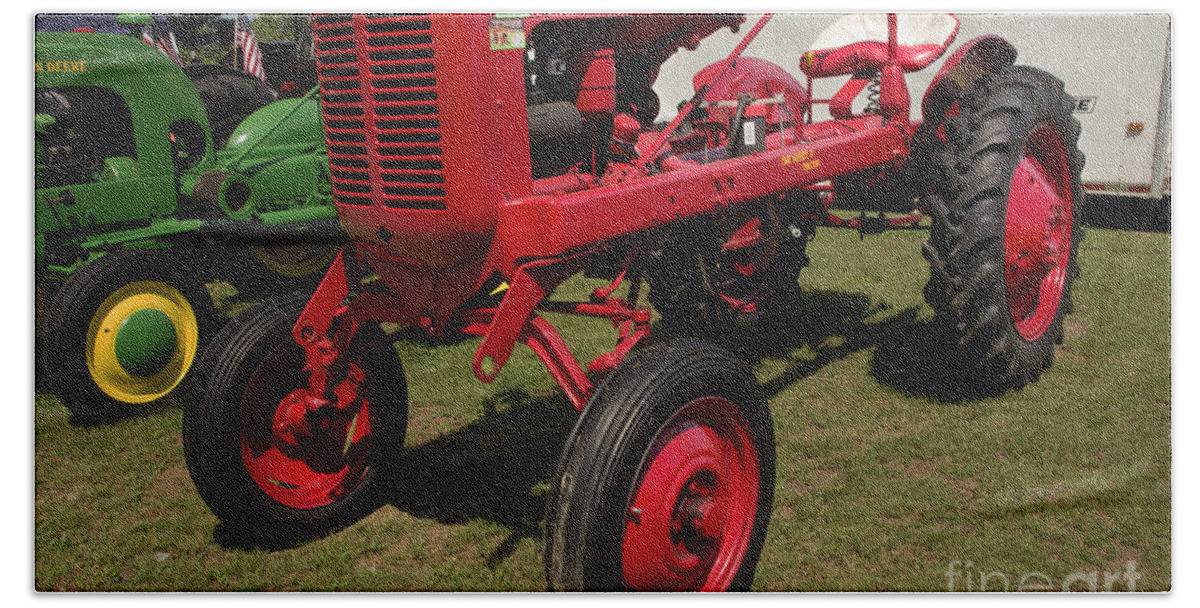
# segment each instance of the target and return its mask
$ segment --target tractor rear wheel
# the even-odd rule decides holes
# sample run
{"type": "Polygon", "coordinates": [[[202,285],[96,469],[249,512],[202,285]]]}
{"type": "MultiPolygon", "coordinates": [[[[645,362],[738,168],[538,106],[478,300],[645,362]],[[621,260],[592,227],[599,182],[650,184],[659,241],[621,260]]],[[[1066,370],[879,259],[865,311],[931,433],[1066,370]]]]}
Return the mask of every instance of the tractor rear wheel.
{"type": "Polygon", "coordinates": [[[184,412],[183,435],[185,460],[198,492],[217,517],[245,538],[272,543],[298,541],[323,535],[355,522],[380,506],[403,444],[407,420],[407,389],[403,369],[392,344],[373,323],[360,326],[341,371],[329,375],[330,395],[314,395],[310,390],[304,350],[294,342],[291,329],[308,299],[297,297],[285,303],[265,302],[237,317],[224,328],[198,362],[191,405],[184,412]]]}
{"type": "Polygon", "coordinates": [[[190,79],[206,110],[212,132],[214,150],[224,148],[230,136],[239,124],[253,112],[275,101],[277,95],[266,83],[251,75],[228,67],[211,64],[195,64],[184,68],[184,72],[190,79]]]}
{"type": "Polygon", "coordinates": [[[171,254],[129,251],[110,254],[74,272],[58,291],[52,302],[39,335],[41,366],[48,387],[72,413],[76,423],[88,424],[108,422],[146,412],[150,406],[175,390],[188,374],[197,353],[216,330],[219,320],[202,277],[186,271],[181,259],[171,254]]]}
{"type": "Polygon", "coordinates": [[[315,284],[321,279],[341,248],[342,244],[316,241],[289,241],[291,242],[253,243],[248,246],[258,261],[270,271],[286,282],[306,278],[315,284]]]}
{"type": "Polygon", "coordinates": [[[645,348],[630,358],[604,381],[586,406],[562,453],[549,495],[545,525],[545,567],[549,589],[597,591],[746,590],[753,579],[771,512],[775,474],[775,449],[772,421],[763,392],[750,371],[729,352],[703,342],[673,341],[645,348]]]}
{"type": "Polygon", "coordinates": [[[1040,70],[1016,65],[983,77],[960,100],[957,114],[944,119],[944,147],[933,156],[931,195],[927,200],[933,228],[923,250],[932,270],[924,295],[935,312],[934,324],[950,351],[945,360],[961,365],[962,390],[968,397],[1000,393],[1035,381],[1053,362],[1054,346],[1063,340],[1063,316],[1072,310],[1071,287],[1079,272],[1075,255],[1084,232],[1075,222],[1084,201],[1079,176],[1085,159],[1078,149],[1079,123],[1071,115],[1072,104],[1060,81],[1040,70]]]}

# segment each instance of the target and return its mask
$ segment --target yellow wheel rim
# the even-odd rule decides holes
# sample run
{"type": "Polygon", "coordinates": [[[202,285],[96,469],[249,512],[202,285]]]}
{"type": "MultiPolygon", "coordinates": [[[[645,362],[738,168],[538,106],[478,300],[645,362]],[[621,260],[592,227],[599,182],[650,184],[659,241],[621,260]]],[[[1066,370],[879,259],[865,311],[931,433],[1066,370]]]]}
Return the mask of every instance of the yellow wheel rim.
{"type": "Polygon", "coordinates": [[[341,248],[337,245],[305,243],[252,244],[251,248],[257,257],[272,271],[282,276],[295,278],[309,275],[326,269],[341,248]]]}
{"type": "MultiPolygon", "coordinates": [[[[199,344],[199,328],[195,312],[183,294],[169,285],[155,281],[139,281],[124,286],[105,299],[92,318],[86,338],[85,349],[88,369],[95,384],[106,394],[116,400],[127,403],[147,403],[163,397],[182,381],[194,360],[199,344]],[[123,329],[128,335],[131,322],[140,317],[168,321],[167,328],[174,336],[158,336],[160,344],[168,345],[169,351],[160,363],[154,365],[154,370],[143,375],[126,370],[119,355],[118,341],[123,329]]],[[[131,338],[126,334],[122,339],[128,342],[131,338]]]]}

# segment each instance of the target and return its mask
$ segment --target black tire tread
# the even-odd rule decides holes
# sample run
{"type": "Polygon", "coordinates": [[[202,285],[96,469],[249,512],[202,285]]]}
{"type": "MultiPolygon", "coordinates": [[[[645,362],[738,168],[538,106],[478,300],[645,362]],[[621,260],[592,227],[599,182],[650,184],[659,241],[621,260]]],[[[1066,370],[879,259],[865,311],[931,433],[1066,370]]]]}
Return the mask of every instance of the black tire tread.
{"type": "Polygon", "coordinates": [[[546,579],[550,590],[621,590],[620,573],[604,572],[604,566],[612,566],[612,560],[604,561],[605,544],[615,541],[599,530],[624,508],[606,499],[615,490],[629,492],[620,480],[635,473],[637,462],[630,471],[620,456],[623,451],[636,448],[636,435],[665,422],[671,412],[658,411],[676,401],[687,402],[702,394],[722,393],[741,406],[760,447],[760,497],[758,515],[743,565],[733,583],[732,590],[748,590],[754,574],[770,516],[775,476],[775,450],[773,426],[764,394],[748,368],[727,351],[707,343],[690,340],[674,340],[637,351],[601,384],[582,414],[564,447],[547,501],[544,541],[546,579]]]}
{"type": "MultiPolygon", "coordinates": [[[[227,324],[200,358],[190,387],[191,403],[183,418],[183,447],[188,470],[199,494],[217,517],[243,537],[270,545],[288,544],[322,536],[357,521],[382,505],[386,489],[394,479],[393,465],[399,461],[407,422],[407,389],[402,365],[396,357],[393,367],[374,366],[384,374],[394,399],[391,403],[372,405],[373,440],[370,467],[361,483],[336,503],[310,510],[296,509],[277,503],[261,491],[245,469],[240,452],[241,442],[238,413],[240,404],[229,402],[229,394],[240,394],[243,365],[254,365],[283,340],[291,340],[290,329],[308,300],[308,296],[296,295],[282,302],[266,301],[249,309],[227,324]]],[[[395,352],[392,342],[382,338],[367,345],[379,350],[366,357],[395,352]]],[[[374,324],[365,324],[358,329],[365,333],[379,327],[374,324]]]]}
{"type": "MultiPolygon", "coordinates": [[[[90,378],[82,344],[92,317],[100,304],[119,287],[138,280],[156,280],[171,285],[187,298],[195,313],[199,331],[198,356],[215,332],[220,320],[205,286],[204,275],[188,273],[180,252],[148,252],[125,250],[107,255],[74,272],[57,291],[46,313],[38,339],[37,350],[46,390],[57,395],[72,414],[74,422],[87,425],[113,422],[145,411],[149,404],[129,404],[118,401],[103,393],[90,378]]],[[[187,381],[186,377],[172,393],[177,392],[187,381]]]]}
{"type": "Polygon", "coordinates": [[[1031,342],[1019,338],[1008,313],[1003,264],[1005,217],[1011,178],[1029,132],[1037,125],[1048,121],[1057,128],[1067,153],[1073,193],[1073,216],[1080,217],[1084,199],[1079,177],[1085,159],[1078,149],[1080,127],[1069,111],[1069,100],[1060,81],[1045,72],[1025,66],[1014,66],[986,76],[960,100],[960,114],[946,119],[947,146],[932,156],[931,193],[925,202],[932,219],[931,235],[921,250],[930,265],[930,278],[925,288],[925,298],[935,312],[934,325],[951,352],[947,360],[962,363],[961,376],[973,396],[1001,393],[1037,380],[1053,363],[1053,345],[1063,342],[1063,315],[1073,309],[1071,286],[1079,271],[1075,255],[1084,231],[1077,221],[1073,227],[1069,267],[1058,313],[1043,337],[1031,342]]]}

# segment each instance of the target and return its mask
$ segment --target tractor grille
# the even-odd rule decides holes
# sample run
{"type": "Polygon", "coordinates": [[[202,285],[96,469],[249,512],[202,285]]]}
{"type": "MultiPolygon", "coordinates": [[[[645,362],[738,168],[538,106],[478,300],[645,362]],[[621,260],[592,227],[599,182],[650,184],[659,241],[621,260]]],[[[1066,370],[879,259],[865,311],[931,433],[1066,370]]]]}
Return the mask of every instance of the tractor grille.
{"type": "Polygon", "coordinates": [[[403,209],[446,209],[439,110],[430,17],[415,15],[321,15],[313,18],[323,111],[335,201],[339,204],[364,206],[376,204],[403,209]]]}

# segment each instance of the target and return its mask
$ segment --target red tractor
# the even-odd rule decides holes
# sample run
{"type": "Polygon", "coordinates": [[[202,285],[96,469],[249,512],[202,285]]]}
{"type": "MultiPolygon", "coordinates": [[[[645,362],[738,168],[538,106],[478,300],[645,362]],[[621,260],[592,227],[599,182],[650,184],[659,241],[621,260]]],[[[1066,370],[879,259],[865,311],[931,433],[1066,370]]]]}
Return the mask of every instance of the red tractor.
{"type": "Polygon", "coordinates": [[[406,483],[398,462],[408,417],[405,375],[380,321],[420,329],[433,336],[483,336],[471,365],[480,381],[495,380],[518,342],[532,348],[580,414],[550,484],[544,530],[545,571],[550,589],[746,589],[752,581],[772,507],[776,457],[771,415],[759,383],[733,353],[698,338],[648,343],[652,312],[639,302],[644,278],[664,322],[687,328],[736,327],[738,319],[771,305],[772,295],[796,286],[807,242],[821,225],[875,232],[930,216],[928,299],[958,375],[981,393],[1020,388],[1050,366],[1077,271],[1075,209],[1081,204],[1079,130],[1061,82],[1035,69],[1016,65],[1013,46],[994,35],[971,40],[952,54],[920,102],[923,120],[912,122],[905,74],[926,68],[948,50],[960,23],[953,15],[850,16],[837,23],[799,60],[806,84],[771,62],[739,56],[767,21],[758,22],[728,57],[694,76],[695,95],[668,126],[654,125],[660,106],[652,86],[665,59],[743,18],[725,15],[554,15],[510,17],[441,14],[316,16],[316,50],[334,195],[341,224],[351,237],[312,296],[259,306],[228,326],[199,364],[198,395],[185,413],[183,446],[198,492],[222,521],[251,533],[312,537],[351,523],[379,506],[381,488],[406,483]],[[605,319],[616,329],[615,348],[587,363],[578,362],[543,311],[605,319]],[[608,279],[586,302],[547,299],[557,286],[578,273],[608,279]],[[848,77],[831,100],[810,96],[813,79],[848,77]],[[839,201],[872,210],[850,220],[829,213],[839,201]],[[827,105],[830,119],[813,120],[818,105],[827,105]]]}

